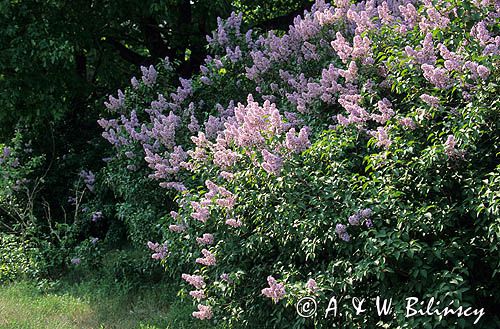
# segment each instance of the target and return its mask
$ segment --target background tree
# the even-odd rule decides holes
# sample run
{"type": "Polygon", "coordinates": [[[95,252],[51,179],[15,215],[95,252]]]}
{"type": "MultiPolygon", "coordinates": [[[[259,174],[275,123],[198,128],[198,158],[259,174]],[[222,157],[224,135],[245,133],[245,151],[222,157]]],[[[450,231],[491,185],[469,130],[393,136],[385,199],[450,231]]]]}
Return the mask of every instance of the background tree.
{"type": "Polygon", "coordinates": [[[46,155],[44,162],[33,176],[44,176],[43,184],[38,187],[41,200],[34,200],[35,214],[45,223],[45,211],[42,203],[50,206],[53,218],[64,218],[69,191],[82,168],[97,170],[103,164],[102,159],[108,146],[100,138],[101,130],[96,121],[104,109],[103,102],[106,96],[125,84],[141,65],[153,64],[166,57],[176,64],[172,83],[180,76],[187,77],[196,72],[206,55],[206,37],[217,25],[217,17],[227,17],[233,11],[242,11],[248,28],[267,30],[272,29],[286,29],[296,15],[313,4],[307,0],[282,1],[250,0],[231,1],[147,0],[104,1],[30,0],[23,1],[0,0],[0,143],[9,141],[15,128],[23,129],[23,142],[29,142],[34,154],[46,155]]]}

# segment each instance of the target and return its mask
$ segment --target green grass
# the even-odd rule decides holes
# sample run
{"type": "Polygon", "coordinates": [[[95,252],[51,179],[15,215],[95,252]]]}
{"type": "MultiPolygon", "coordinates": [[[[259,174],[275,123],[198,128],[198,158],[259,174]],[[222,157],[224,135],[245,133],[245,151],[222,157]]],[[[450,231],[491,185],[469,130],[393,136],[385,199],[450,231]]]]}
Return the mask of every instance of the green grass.
{"type": "Polygon", "coordinates": [[[121,250],[108,250],[99,258],[86,257],[91,260],[99,260],[94,264],[83,264],[64,270],[64,276],[58,280],[50,281],[31,281],[26,269],[16,266],[24,254],[17,249],[7,248],[17,245],[2,243],[0,247],[0,275],[0,293],[0,329],[156,329],[203,329],[208,328],[223,329],[210,322],[194,319],[191,314],[195,309],[190,299],[182,301],[177,296],[179,280],[169,281],[162,268],[151,262],[150,255],[142,250],[127,249],[121,250]],[[10,282],[9,280],[19,280],[2,286],[1,282],[10,282]]]}
{"type": "Polygon", "coordinates": [[[78,284],[65,282],[59,284],[54,288],[42,290],[31,283],[26,282],[14,283],[0,287],[0,329],[40,329],[44,328],[65,329],[117,328],[122,329],[179,329],[188,328],[193,329],[214,328],[213,324],[200,321],[192,318],[191,313],[193,309],[188,300],[183,303],[175,301],[175,291],[164,284],[145,287],[123,294],[118,291],[113,292],[115,287],[104,287],[99,285],[99,280],[82,282],[78,284]]]}

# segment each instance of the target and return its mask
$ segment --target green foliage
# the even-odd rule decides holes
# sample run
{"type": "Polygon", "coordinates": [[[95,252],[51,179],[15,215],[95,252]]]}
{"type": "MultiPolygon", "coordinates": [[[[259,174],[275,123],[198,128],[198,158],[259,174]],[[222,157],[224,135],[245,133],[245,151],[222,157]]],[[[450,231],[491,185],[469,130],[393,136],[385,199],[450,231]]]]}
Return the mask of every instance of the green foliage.
{"type": "Polygon", "coordinates": [[[37,156],[32,154],[32,150],[30,142],[24,141],[20,131],[16,131],[15,136],[9,145],[0,145],[0,223],[1,225],[0,232],[6,230],[11,233],[25,233],[36,225],[36,219],[34,215],[34,202],[40,189],[40,185],[43,181],[44,177],[37,177],[33,175],[41,166],[44,160],[44,156],[37,156]]]}
{"type": "Polygon", "coordinates": [[[31,241],[25,241],[13,235],[1,234],[0,232],[0,284],[4,284],[11,281],[26,279],[25,280],[36,278],[39,274],[39,268],[37,256],[38,250],[31,241]]]}

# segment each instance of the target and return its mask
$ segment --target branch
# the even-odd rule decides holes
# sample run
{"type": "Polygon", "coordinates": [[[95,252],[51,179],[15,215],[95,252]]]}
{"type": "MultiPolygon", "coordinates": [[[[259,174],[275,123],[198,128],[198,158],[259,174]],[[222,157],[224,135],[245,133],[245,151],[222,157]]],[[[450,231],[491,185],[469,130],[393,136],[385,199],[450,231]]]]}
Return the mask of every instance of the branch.
{"type": "Polygon", "coordinates": [[[269,19],[270,20],[263,21],[252,25],[252,28],[257,28],[261,29],[265,31],[276,30],[287,30],[289,26],[293,23],[294,18],[299,15],[303,15],[305,10],[310,10],[312,6],[312,3],[307,3],[301,7],[287,14],[269,19]]]}
{"type": "Polygon", "coordinates": [[[121,57],[125,60],[137,66],[149,61],[148,57],[146,57],[135,52],[128,48],[112,37],[106,37],[105,41],[118,51],[121,57]]]}
{"type": "Polygon", "coordinates": [[[146,17],[141,20],[140,27],[144,35],[145,46],[147,47],[153,59],[164,58],[167,56],[172,60],[175,56],[175,52],[171,50],[163,39],[160,28],[154,18],[150,17],[146,17]]]}

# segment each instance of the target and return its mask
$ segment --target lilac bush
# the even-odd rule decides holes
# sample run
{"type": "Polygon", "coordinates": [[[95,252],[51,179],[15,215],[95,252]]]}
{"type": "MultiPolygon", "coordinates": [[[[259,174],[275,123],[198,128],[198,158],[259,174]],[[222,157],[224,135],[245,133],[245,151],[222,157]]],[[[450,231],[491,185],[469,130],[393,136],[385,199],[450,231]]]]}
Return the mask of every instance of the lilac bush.
{"type": "MultiPolygon", "coordinates": [[[[177,89],[162,84],[173,68],[167,59],[156,67],[142,68],[142,79],[132,78],[131,85],[105,103],[112,117],[98,121],[104,130],[103,136],[115,147],[114,161],[141,179],[147,178],[165,190],[164,197],[176,203],[161,220],[165,245],[147,244],[168,269],[184,281],[195,306],[193,316],[202,320],[220,319],[255,327],[262,321],[270,328],[300,327],[306,320],[297,316],[293,303],[314,291],[324,303],[332,293],[373,298],[383,293],[395,298],[411,296],[453,298],[471,306],[475,302],[491,312],[498,298],[490,294],[495,270],[495,249],[489,246],[498,242],[498,221],[493,221],[493,203],[486,205],[479,200],[487,199],[484,177],[498,175],[498,94],[500,46],[498,1],[364,1],[356,4],[340,0],[330,4],[318,0],[310,10],[297,17],[286,33],[241,31],[242,15],[233,14],[227,21],[218,20],[218,29],[207,38],[211,52],[200,69],[201,74],[180,80],[177,89]],[[476,263],[486,274],[481,280],[471,274],[476,263]],[[469,286],[469,280],[480,280],[482,285],[469,286]],[[459,264],[467,254],[467,266],[459,264]],[[478,257],[476,250],[488,250],[478,257]]],[[[396,317],[382,320],[374,316],[356,317],[347,312],[341,316],[355,327],[370,327],[381,321],[390,326],[413,329],[428,320],[424,318],[406,319],[400,305],[396,317]]],[[[454,326],[467,327],[469,319],[447,318],[454,326]]],[[[328,326],[330,320],[319,317],[310,320],[318,327],[328,326]]]]}

